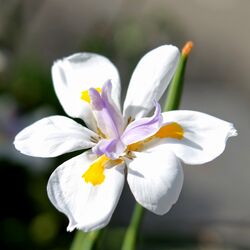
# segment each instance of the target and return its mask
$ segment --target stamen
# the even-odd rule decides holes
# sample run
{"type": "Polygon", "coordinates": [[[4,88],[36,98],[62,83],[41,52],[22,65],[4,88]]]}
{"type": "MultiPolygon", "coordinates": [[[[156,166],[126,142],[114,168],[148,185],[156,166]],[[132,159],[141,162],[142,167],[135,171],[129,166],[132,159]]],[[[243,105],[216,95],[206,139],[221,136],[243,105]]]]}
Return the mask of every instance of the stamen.
{"type": "Polygon", "coordinates": [[[123,157],[127,157],[127,158],[132,160],[132,159],[136,158],[136,155],[131,151],[127,151],[127,154],[123,157]]]}
{"type": "Polygon", "coordinates": [[[102,138],[107,138],[107,136],[103,133],[99,127],[97,127],[97,131],[98,135],[102,138]]]}
{"type": "MultiPolygon", "coordinates": [[[[84,90],[86,91],[82,91],[81,94],[81,99],[89,103],[90,103],[90,99],[89,90],[84,90]]],[[[98,91],[100,94],[102,90],[101,88],[100,88],[95,88],[97,92],[98,91]]]]}
{"type": "Polygon", "coordinates": [[[131,116],[129,116],[127,120],[127,125],[129,125],[134,119],[133,120],[131,116]]]}
{"type": "MultiPolygon", "coordinates": [[[[94,143],[98,143],[99,140],[98,139],[98,138],[91,136],[90,137],[90,141],[94,143]]],[[[102,138],[99,137],[100,140],[102,138]]]]}

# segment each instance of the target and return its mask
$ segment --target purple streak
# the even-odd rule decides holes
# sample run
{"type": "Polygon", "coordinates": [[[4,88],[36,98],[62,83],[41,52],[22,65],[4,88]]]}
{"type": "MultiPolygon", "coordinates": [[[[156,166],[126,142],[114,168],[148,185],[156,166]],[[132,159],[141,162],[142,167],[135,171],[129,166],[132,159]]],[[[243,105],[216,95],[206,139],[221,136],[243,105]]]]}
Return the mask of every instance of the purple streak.
{"type": "Polygon", "coordinates": [[[155,134],[160,128],[162,124],[162,120],[161,109],[159,103],[155,102],[156,108],[153,116],[148,118],[143,118],[136,120],[129,124],[122,135],[121,139],[125,145],[128,145],[145,139],[155,134]]]}

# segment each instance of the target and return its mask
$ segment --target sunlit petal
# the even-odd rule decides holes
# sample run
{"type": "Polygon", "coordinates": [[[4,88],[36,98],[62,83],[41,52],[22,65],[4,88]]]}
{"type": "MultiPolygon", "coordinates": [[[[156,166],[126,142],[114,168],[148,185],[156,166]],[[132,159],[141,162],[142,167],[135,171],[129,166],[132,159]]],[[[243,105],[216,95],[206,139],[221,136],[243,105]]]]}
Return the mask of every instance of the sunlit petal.
{"type": "Polygon", "coordinates": [[[124,104],[124,115],[126,119],[133,118],[140,118],[146,115],[150,112],[154,105],[153,101],[155,100],[158,101],[166,89],[176,69],[179,58],[179,51],[177,47],[170,45],[163,45],[149,52],[145,55],[142,58],[135,69],[130,82],[124,104]]]}
{"type": "Polygon", "coordinates": [[[153,150],[153,148],[151,152],[135,152],[136,158],[127,161],[128,169],[128,173],[127,178],[129,186],[138,203],[139,203],[144,207],[153,212],[160,215],[167,213],[169,211],[173,204],[175,204],[179,196],[182,187],[183,181],[183,171],[180,163],[178,159],[171,151],[161,150],[153,150]]]}
{"type": "Polygon", "coordinates": [[[55,91],[59,100],[65,111],[71,117],[83,119],[88,126],[92,128],[95,128],[93,117],[89,104],[82,99],[82,92],[86,91],[90,88],[101,88],[109,78],[112,82],[113,86],[112,93],[112,97],[117,106],[120,107],[120,81],[118,72],[115,66],[106,58],[100,55],[89,53],[79,53],[55,62],[52,68],[52,75],[55,91]]]}
{"type": "Polygon", "coordinates": [[[82,126],[71,119],[63,116],[49,116],[51,117],[44,118],[36,122],[22,130],[15,138],[14,144],[16,148],[22,153],[27,155],[39,157],[54,157],[65,153],[87,148],[93,147],[98,141],[98,135],[90,130],[82,126]]]}
{"type": "Polygon", "coordinates": [[[183,130],[183,138],[174,138],[168,137],[164,139],[163,137],[156,142],[160,144],[164,144],[178,156],[183,161],[188,164],[200,164],[208,162],[216,158],[224,151],[228,137],[237,135],[236,129],[235,131],[233,124],[203,113],[194,111],[172,111],[163,113],[163,126],[166,124],[170,124],[174,122],[180,125],[183,130]]]}
{"type": "Polygon", "coordinates": [[[121,164],[115,167],[105,168],[104,172],[105,178],[102,184],[96,185],[86,182],[82,176],[93,162],[96,158],[96,156],[90,152],[86,152],[65,162],[54,171],[50,177],[47,188],[48,194],[50,200],[56,208],[67,216],[69,220],[68,231],[72,231],[76,228],[85,231],[85,232],[101,228],[108,224],[119,199],[124,183],[124,166],[121,164]]]}

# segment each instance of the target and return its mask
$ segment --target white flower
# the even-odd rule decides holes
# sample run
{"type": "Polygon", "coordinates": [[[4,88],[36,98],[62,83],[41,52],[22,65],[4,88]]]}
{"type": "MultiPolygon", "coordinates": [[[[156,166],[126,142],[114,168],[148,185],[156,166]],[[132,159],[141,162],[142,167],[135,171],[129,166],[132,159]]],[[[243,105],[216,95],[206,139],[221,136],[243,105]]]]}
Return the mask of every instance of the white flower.
{"type": "Polygon", "coordinates": [[[211,161],[223,152],[228,138],[237,134],[232,124],[200,112],[190,111],[174,111],[161,113],[158,101],[164,92],[175,71],[179,57],[179,51],[175,46],[165,45],[148,52],[139,62],[131,78],[123,109],[123,116],[120,110],[120,84],[119,75],[115,67],[109,60],[102,56],[90,53],[79,53],[55,62],[52,68],[52,73],[55,90],[59,100],[65,111],[70,117],[83,119],[88,128],[84,127],[73,120],[62,116],[53,116],[45,118],[26,128],[17,135],[14,143],[16,148],[24,154],[39,157],[54,157],[64,153],[82,149],[90,149],[60,165],[52,174],[49,180],[47,189],[49,198],[57,209],[67,215],[69,222],[68,230],[71,231],[75,228],[88,231],[104,227],[108,223],[117,204],[126,178],[136,201],[149,210],[160,215],[167,213],[171,207],[177,200],[183,184],[183,173],[181,161],[188,164],[200,164],[211,161]],[[155,111],[152,117],[145,117],[154,107],[155,111]]]}

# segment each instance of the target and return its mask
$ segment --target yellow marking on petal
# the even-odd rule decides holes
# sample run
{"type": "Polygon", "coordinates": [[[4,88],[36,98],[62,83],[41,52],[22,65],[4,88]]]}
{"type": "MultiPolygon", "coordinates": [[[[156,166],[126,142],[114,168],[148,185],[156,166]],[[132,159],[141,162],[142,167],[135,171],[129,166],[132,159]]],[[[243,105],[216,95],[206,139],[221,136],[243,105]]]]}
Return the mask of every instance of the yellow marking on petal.
{"type": "Polygon", "coordinates": [[[152,140],[153,138],[153,136],[150,137],[146,139],[145,140],[130,144],[129,146],[128,144],[127,150],[130,151],[139,151],[143,148],[144,144],[152,140]]]}
{"type": "Polygon", "coordinates": [[[141,141],[139,142],[138,142],[128,145],[127,150],[130,151],[140,151],[140,148],[141,150],[144,144],[144,143],[145,142],[141,141]]]}
{"type": "Polygon", "coordinates": [[[127,150],[130,151],[138,151],[142,150],[142,149],[145,144],[146,143],[156,138],[172,138],[180,140],[183,139],[184,135],[184,131],[182,127],[182,126],[175,122],[168,124],[160,128],[157,133],[152,136],[145,139],[146,140],[141,141],[128,145],[127,150]]]}
{"type": "Polygon", "coordinates": [[[105,155],[102,155],[93,162],[88,169],[82,176],[86,183],[91,183],[95,186],[100,184],[103,183],[104,179],[105,179],[104,170],[105,166],[110,159],[105,155]]]}
{"type": "MultiPolygon", "coordinates": [[[[81,99],[89,103],[90,103],[90,99],[89,90],[84,90],[86,91],[82,91],[81,94],[81,99]]],[[[102,89],[100,88],[95,88],[100,94],[101,92],[102,89]]]]}
{"type": "Polygon", "coordinates": [[[183,129],[178,123],[174,122],[169,124],[168,124],[160,128],[160,130],[152,137],[165,138],[174,138],[179,140],[183,139],[184,131],[183,129]]]}
{"type": "Polygon", "coordinates": [[[104,170],[108,163],[108,167],[113,167],[123,162],[123,160],[121,159],[112,160],[109,158],[104,154],[98,158],[92,163],[88,169],[82,176],[86,183],[90,183],[89,182],[94,186],[102,184],[105,179],[104,170]]]}

